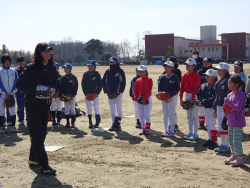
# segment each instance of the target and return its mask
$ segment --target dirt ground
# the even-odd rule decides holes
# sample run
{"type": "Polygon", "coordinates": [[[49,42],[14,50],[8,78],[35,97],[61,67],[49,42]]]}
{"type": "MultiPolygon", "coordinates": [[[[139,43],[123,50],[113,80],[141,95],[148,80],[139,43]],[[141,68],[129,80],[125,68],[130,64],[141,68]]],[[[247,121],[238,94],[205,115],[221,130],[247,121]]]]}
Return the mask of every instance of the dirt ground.
{"type": "MultiPolygon", "coordinates": [[[[135,118],[122,118],[122,132],[93,132],[88,127],[88,116],[82,116],[76,119],[76,128],[68,130],[64,127],[65,119],[60,126],[54,127],[53,128],[50,121],[48,125],[48,133],[46,141],[47,146],[57,145],[65,147],[53,153],[48,153],[50,165],[57,170],[57,176],[47,176],[40,173],[38,168],[30,168],[28,164],[28,159],[30,143],[27,127],[19,128],[19,132],[15,134],[0,135],[0,184],[2,188],[21,187],[63,187],[67,188],[74,187],[141,187],[145,188],[150,187],[249,187],[250,158],[247,156],[250,152],[250,137],[249,118],[247,118],[247,125],[244,129],[243,142],[244,158],[246,165],[242,167],[235,167],[224,165],[223,160],[228,157],[231,153],[219,154],[207,149],[202,146],[208,138],[206,131],[202,130],[198,131],[200,138],[197,142],[184,141],[182,137],[188,133],[186,112],[177,105],[179,130],[174,138],[162,138],[161,134],[164,130],[161,102],[155,97],[157,90],[157,80],[159,76],[163,71],[162,66],[148,66],[149,75],[153,80],[154,84],[152,98],[153,102],[152,119],[152,134],[147,136],[138,136],[139,130],[135,128],[135,118]]],[[[130,81],[135,75],[135,66],[123,66],[127,79],[127,83],[123,98],[123,116],[130,116],[134,114],[132,101],[129,95],[130,81]]],[[[102,92],[100,96],[100,108],[102,121],[99,127],[108,128],[111,126],[111,121],[107,96],[102,92]]],[[[86,112],[83,93],[80,84],[77,97],[77,102],[81,109],[86,112]]],[[[73,73],[78,77],[79,85],[81,82],[82,75],[87,69],[87,67],[73,67],[73,73]]],[[[98,67],[97,70],[103,75],[107,67],[98,67]]],[[[245,72],[250,76],[250,65],[245,65],[245,72]]],[[[182,73],[185,73],[185,67],[181,64],[182,73]]],[[[233,71],[232,65],[230,70],[233,71]]]]}

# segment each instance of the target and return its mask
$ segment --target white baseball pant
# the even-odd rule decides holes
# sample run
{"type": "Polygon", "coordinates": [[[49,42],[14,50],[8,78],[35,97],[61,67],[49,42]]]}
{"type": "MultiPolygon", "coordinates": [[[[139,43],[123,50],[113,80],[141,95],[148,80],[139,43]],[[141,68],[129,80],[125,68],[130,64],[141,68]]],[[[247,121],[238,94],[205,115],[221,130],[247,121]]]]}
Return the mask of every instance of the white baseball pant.
{"type": "Polygon", "coordinates": [[[223,129],[222,126],[222,122],[225,115],[224,111],[222,106],[217,106],[217,111],[218,127],[219,132],[220,130],[221,145],[224,145],[229,146],[228,131],[223,129]]]}
{"type": "Polygon", "coordinates": [[[86,99],[88,98],[85,96],[85,102],[87,109],[87,113],[88,115],[92,115],[92,105],[94,108],[95,115],[96,115],[100,114],[99,109],[99,96],[98,96],[93,100],[91,101],[86,99]]]}
{"type": "MultiPolygon", "coordinates": [[[[4,116],[5,114],[5,107],[4,106],[5,98],[0,98],[0,116],[4,116]]],[[[16,98],[15,101],[15,105],[12,107],[7,109],[9,109],[10,116],[16,115],[16,109],[15,111],[16,102],[16,98]]]]}
{"type": "Polygon", "coordinates": [[[122,118],[122,99],[123,93],[121,93],[114,99],[108,99],[109,103],[111,116],[112,120],[112,123],[115,123],[116,112],[117,110],[117,116],[121,118],[122,118]]]}
{"type": "Polygon", "coordinates": [[[64,102],[65,110],[65,115],[69,115],[69,111],[71,115],[76,115],[75,106],[76,97],[74,97],[71,101],[67,102],[64,102]]]}
{"type": "Polygon", "coordinates": [[[133,101],[134,108],[135,114],[135,118],[138,119],[140,118],[137,105],[137,101],[133,101]]]}
{"type": "MultiPolygon", "coordinates": [[[[216,135],[212,135],[212,138],[211,135],[211,129],[213,134],[214,134],[214,129],[215,131],[216,129],[215,124],[216,126],[216,120],[213,115],[213,108],[204,108],[203,110],[205,117],[206,121],[206,125],[208,126],[206,126],[208,134],[209,139],[215,141],[214,138],[215,137],[216,137],[216,141],[217,141],[217,137],[216,135]]],[[[216,134],[217,134],[217,130],[215,133],[216,134]]]]}
{"type": "Polygon", "coordinates": [[[164,121],[165,132],[168,132],[168,128],[170,124],[170,131],[173,132],[174,132],[175,120],[176,104],[176,100],[177,102],[178,95],[174,95],[176,96],[171,97],[169,102],[167,103],[166,101],[162,101],[163,115],[163,123],[164,121]]]}
{"type": "Polygon", "coordinates": [[[51,106],[50,110],[53,111],[62,111],[62,102],[59,97],[55,98],[54,96],[52,99],[51,106]]]}
{"type": "Polygon", "coordinates": [[[142,104],[137,103],[137,106],[140,118],[140,122],[143,129],[145,128],[145,124],[147,123],[151,123],[151,118],[152,104],[152,100],[150,96],[148,99],[149,104],[142,105],[142,104]]]}

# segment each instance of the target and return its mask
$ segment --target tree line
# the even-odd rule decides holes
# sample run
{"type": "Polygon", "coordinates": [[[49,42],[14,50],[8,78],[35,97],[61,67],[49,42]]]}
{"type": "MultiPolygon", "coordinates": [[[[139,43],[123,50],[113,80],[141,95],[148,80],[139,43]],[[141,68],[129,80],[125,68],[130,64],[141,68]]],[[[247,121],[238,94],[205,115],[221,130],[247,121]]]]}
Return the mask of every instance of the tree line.
{"type": "MultiPolygon", "coordinates": [[[[118,57],[119,61],[123,62],[138,61],[145,58],[145,45],[144,38],[145,34],[150,34],[150,31],[144,31],[143,34],[137,33],[136,36],[136,41],[134,44],[126,39],[123,40],[118,43],[110,41],[102,41],[98,39],[90,39],[89,41],[85,42],[77,40],[73,40],[70,36],[59,41],[49,41],[48,43],[54,50],[54,55],[55,61],[62,65],[66,63],[70,63],[74,65],[85,65],[88,60],[95,60],[99,62],[107,62],[112,55],[118,57]]],[[[3,44],[0,53],[3,54],[9,54],[12,59],[12,63],[14,66],[17,64],[16,59],[19,56],[23,56],[27,64],[32,62],[33,55],[30,51],[26,51],[20,50],[21,51],[9,50],[6,45],[7,44],[3,44]]]]}

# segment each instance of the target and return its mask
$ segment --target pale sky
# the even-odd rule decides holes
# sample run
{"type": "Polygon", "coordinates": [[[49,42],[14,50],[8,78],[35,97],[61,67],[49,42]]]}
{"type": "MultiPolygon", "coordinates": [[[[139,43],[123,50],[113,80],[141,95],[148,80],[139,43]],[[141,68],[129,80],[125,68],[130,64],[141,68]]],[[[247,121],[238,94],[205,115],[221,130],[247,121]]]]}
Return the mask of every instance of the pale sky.
{"type": "Polygon", "coordinates": [[[200,38],[200,26],[205,25],[217,25],[217,34],[235,32],[245,32],[250,33],[250,16],[249,12],[250,0],[212,0],[208,1],[180,0],[127,0],[123,1],[107,0],[44,0],[40,1],[34,0],[0,0],[0,45],[5,44],[11,50],[28,50],[33,52],[37,43],[42,42],[48,42],[52,40],[61,40],[67,37],[86,42],[93,38],[105,41],[113,41],[118,43],[125,38],[134,44],[136,40],[136,32],[143,33],[143,31],[150,30],[152,34],[173,33],[177,36],[200,38]]]}

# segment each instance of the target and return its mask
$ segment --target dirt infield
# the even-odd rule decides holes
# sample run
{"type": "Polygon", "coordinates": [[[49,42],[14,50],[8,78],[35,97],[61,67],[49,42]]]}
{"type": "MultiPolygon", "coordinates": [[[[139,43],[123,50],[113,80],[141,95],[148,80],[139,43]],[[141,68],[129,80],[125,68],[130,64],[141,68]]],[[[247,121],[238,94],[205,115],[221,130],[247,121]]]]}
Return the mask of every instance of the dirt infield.
{"type": "MultiPolygon", "coordinates": [[[[46,145],[63,145],[64,148],[52,153],[48,153],[50,165],[57,170],[57,176],[47,176],[40,173],[38,168],[29,168],[28,163],[28,159],[30,143],[27,128],[20,128],[17,134],[0,135],[0,184],[2,188],[21,187],[63,187],[67,188],[72,187],[171,187],[249,187],[250,158],[247,156],[250,152],[250,137],[249,118],[247,118],[247,127],[244,128],[243,143],[245,166],[236,168],[231,166],[224,165],[223,160],[227,158],[230,154],[218,154],[211,150],[205,149],[202,145],[207,139],[207,132],[203,130],[197,131],[201,139],[196,142],[192,142],[183,140],[183,136],[188,133],[188,129],[186,115],[185,111],[181,109],[179,103],[177,108],[180,131],[172,138],[162,138],[161,134],[164,129],[161,103],[155,96],[157,89],[157,80],[159,76],[163,71],[162,66],[148,66],[149,75],[153,80],[154,84],[152,98],[153,102],[152,119],[152,134],[147,136],[138,136],[139,130],[135,128],[135,118],[122,118],[122,132],[94,132],[88,129],[88,116],[82,116],[76,119],[76,128],[69,130],[64,127],[65,121],[64,119],[61,125],[53,128],[50,121],[48,125],[48,133],[46,141],[46,145]]],[[[129,95],[130,81],[135,75],[135,66],[123,66],[127,80],[127,85],[123,97],[123,116],[129,116],[133,115],[133,106],[132,101],[129,95]]],[[[107,96],[102,92],[100,96],[100,108],[102,121],[99,127],[108,128],[111,126],[111,121],[107,96]]],[[[86,111],[83,92],[80,86],[83,72],[87,71],[87,67],[73,67],[73,73],[78,77],[79,87],[77,98],[77,102],[81,109],[86,111]]],[[[250,76],[250,65],[245,65],[244,69],[246,74],[250,76]]],[[[98,67],[97,70],[103,75],[107,67],[98,67]]],[[[181,66],[182,73],[186,73],[184,65],[181,66]]]]}

